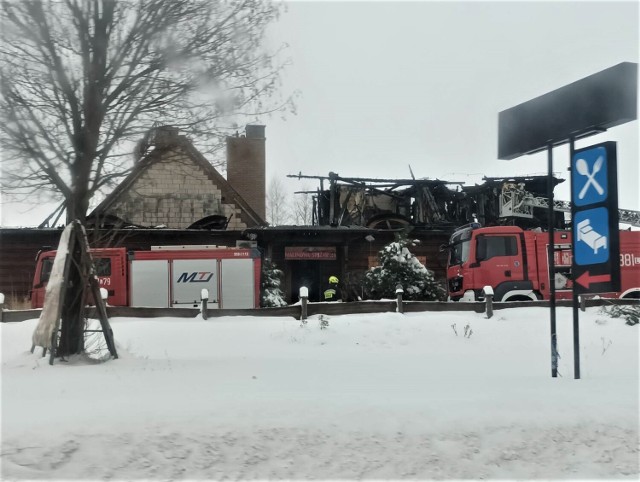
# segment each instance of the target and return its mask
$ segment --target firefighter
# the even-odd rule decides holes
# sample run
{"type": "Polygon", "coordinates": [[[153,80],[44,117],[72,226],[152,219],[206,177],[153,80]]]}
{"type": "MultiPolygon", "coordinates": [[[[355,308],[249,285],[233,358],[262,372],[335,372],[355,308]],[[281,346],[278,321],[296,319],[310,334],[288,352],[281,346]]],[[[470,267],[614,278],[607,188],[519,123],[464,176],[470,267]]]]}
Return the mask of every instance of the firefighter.
{"type": "Polygon", "coordinates": [[[327,288],[323,293],[323,301],[328,301],[332,302],[341,300],[341,295],[340,290],[338,285],[339,281],[337,277],[333,275],[329,277],[329,284],[327,288]]]}

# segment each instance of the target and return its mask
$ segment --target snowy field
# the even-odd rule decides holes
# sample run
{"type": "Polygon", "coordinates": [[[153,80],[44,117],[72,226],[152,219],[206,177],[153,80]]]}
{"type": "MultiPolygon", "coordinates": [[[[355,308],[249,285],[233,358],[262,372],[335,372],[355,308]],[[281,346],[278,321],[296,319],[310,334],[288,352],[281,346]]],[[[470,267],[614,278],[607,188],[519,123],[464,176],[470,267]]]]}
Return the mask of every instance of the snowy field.
{"type": "Polygon", "coordinates": [[[366,479],[639,479],[639,326],[629,326],[592,308],[581,314],[582,380],[573,380],[571,308],[558,308],[559,379],[551,378],[548,308],[498,310],[492,320],[476,313],[392,313],[325,317],[330,325],[321,331],[319,317],[312,317],[305,326],[291,318],[137,319],[113,318],[112,325],[120,358],[99,364],[83,357],[48,365],[48,359],[29,352],[36,320],[2,324],[2,480],[43,479],[79,480],[366,479]]]}

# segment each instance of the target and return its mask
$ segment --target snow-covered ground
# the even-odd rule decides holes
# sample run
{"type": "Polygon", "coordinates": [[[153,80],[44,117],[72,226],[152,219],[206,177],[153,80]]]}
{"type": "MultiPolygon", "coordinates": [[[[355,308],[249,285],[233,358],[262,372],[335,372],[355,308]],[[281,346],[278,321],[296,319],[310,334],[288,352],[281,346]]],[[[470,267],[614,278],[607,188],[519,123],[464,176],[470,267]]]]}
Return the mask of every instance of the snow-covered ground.
{"type": "Polygon", "coordinates": [[[305,326],[293,318],[233,317],[203,319],[111,319],[120,358],[99,364],[82,357],[48,366],[48,359],[29,352],[36,320],[2,325],[2,479],[80,479],[84,480],[183,479],[534,479],[639,478],[639,326],[629,326],[592,308],[581,314],[582,380],[574,380],[571,309],[558,307],[559,378],[551,378],[548,309],[539,308],[499,310],[491,320],[474,313],[393,313],[323,317],[330,325],[321,331],[319,317],[312,317],[305,326]]]}

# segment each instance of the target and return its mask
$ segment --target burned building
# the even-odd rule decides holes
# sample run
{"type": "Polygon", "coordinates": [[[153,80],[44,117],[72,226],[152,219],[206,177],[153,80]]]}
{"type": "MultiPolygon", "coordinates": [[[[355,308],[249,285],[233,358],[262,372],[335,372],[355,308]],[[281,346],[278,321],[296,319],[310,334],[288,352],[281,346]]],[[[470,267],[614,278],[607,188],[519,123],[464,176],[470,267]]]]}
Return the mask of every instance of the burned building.
{"type": "MultiPolygon", "coordinates": [[[[482,185],[465,186],[462,182],[425,179],[381,179],[342,177],[332,172],[327,176],[305,176],[301,174],[287,176],[295,178],[313,178],[319,180],[320,186],[313,196],[313,224],[320,226],[359,226],[374,229],[401,229],[408,226],[424,229],[451,229],[473,222],[478,222],[483,225],[512,224],[526,228],[547,226],[548,212],[544,209],[527,210],[508,209],[508,202],[514,199],[516,193],[524,193],[523,203],[533,199],[547,198],[547,176],[491,178],[485,177],[482,185]],[[325,189],[326,182],[330,185],[325,189]]],[[[565,221],[561,215],[556,218],[557,227],[563,227],[565,221]]],[[[553,178],[554,187],[564,180],[553,178]]],[[[544,207],[542,202],[538,207],[544,207]]]]}

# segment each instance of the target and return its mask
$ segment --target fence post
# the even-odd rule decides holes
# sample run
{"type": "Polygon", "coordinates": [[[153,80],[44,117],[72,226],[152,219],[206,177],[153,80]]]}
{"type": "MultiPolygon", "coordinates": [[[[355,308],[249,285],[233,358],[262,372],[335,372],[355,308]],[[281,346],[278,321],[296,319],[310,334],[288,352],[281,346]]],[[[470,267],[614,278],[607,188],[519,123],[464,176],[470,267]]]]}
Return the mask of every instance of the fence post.
{"type": "Polygon", "coordinates": [[[491,286],[485,286],[483,289],[484,296],[485,298],[486,310],[487,318],[492,318],[493,314],[493,300],[494,294],[493,290],[491,286]]]}
{"type": "Polygon", "coordinates": [[[202,289],[201,292],[201,311],[203,319],[206,320],[207,318],[207,310],[208,300],[209,294],[207,289],[202,289]]]}
{"type": "Polygon", "coordinates": [[[301,318],[300,318],[303,323],[306,323],[307,317],[307,312],[308,292],[308,288],[303,286],[304,287],[300,287],[299,292],[299,297],[301,301],[301,318]]]}
{"type": "Polygon", "coordinates": [[[402,313],[403,313],[403,294],[404,292],[402,286],[398,283],[396,287],[396,291],[397,301],[396,299],[397,305],[397,312],[402,313]]]}
{"type": "Polygon", "coordinates": [[[579,295],[580,309],[583,312],[587,311],[586,310],[586,297],[583,295],[579,295]]]}
{"type": "Polygon", "coordinates": [[[1,323],[3,319],[4,303],[4,298],[5,298],[3,293],[0,293],[0,321],[1,323]]]}

